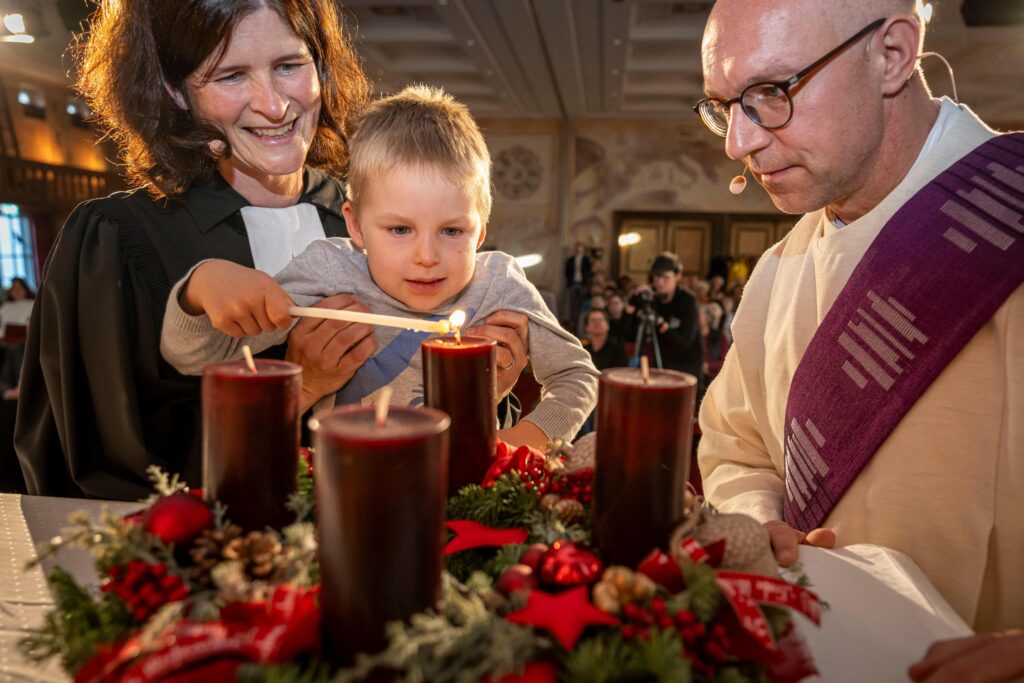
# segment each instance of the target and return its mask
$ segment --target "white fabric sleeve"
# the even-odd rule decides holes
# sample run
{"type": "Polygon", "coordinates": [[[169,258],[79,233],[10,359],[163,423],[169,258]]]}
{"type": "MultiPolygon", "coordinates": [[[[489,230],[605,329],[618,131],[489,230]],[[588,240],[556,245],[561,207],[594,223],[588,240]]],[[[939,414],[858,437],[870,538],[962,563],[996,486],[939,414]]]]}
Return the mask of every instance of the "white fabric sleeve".
{"type": "Polygon", "coordinates": [[[712,383],[702,402],[699,418],[701,433],[698,456],[705,498],[722,512],[747,514],[762,522],[783,518],[784,480],[770,456],[761,435],[752,406],[757,399],[750,393],[762,391],[760,387],[749,387],[742,371],[741,347],[734,345],[727,354],[722,370],[712,383]]]}

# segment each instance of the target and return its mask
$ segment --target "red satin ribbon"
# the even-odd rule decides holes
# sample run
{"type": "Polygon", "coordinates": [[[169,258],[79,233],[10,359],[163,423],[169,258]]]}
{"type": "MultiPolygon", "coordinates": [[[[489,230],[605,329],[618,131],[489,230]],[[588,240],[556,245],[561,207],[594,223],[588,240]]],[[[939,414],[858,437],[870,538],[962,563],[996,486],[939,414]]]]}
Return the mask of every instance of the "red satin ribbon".
{"type": "MultiPolygon", "coordinates": [[[[731,571],[719,571],[716,576],[716,582],[736,614],[741,626],[765,648],[774,652],[777,647],[766,619],[758,604],[771,604],[785,607],[798,611],[820,626],[820,600],[814,593],[782,579],[731,571]]],[[[687,537],[683,542],[683,548],[692,561],[699,563],[709,562],[710,555],[693,537],[687,537]]]]}

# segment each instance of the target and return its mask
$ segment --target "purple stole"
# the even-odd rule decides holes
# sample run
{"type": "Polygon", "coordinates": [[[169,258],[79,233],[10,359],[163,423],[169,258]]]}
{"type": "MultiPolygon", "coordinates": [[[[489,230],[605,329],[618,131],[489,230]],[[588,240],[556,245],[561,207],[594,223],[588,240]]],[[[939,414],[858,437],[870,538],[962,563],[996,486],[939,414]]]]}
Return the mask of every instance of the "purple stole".
{"type": "Polygon", "coordinates": [[[991,138],[936,177],[894,214],[873,242],[813,337],[793,377],[786,412],[785,443],[785,520],[804,532],[819,527],[886,438],[933,381],[1024,280],[1024,132],[991,138]]]}

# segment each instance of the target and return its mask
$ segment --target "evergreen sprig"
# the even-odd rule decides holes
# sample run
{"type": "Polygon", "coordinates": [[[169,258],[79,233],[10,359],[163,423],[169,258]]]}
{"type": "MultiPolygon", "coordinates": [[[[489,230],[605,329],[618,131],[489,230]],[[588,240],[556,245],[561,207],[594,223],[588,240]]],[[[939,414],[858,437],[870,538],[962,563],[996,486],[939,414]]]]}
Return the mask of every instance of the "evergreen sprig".
{"type": "Polygon", "coordinates": [[[619,632],[609,631],[583,641],[566,657],[563,680],[569,683],[617,683],[640,682],[689,683],[693,680],[689,662],[684,656],[683,642],[675,630],[652,629],[648,638],[626,641],[619,632]]]}
{"type": "Polygon", "coordinates": [[[693,564],[683,569],[684,578],[687,588],[686,592],[679,596],[684,598],[683,603],[680,607],[691,610],[702,623],[709,623],[722,607],[724,597],[716,582],[716,570],[710,565],[705,563],[693,564]]]}
{"type": "Polygon", "coordinates": [[[78,585],[70,574],[57,566],[49,575],[48,580],[55,602],[55,609],[48,613],[40,630],[19,643],[20,650],[27,659],[39,664],[59,654],[65,671],[75,672],[95,654],[99,646],[115,641],[134,626],[135,622],[123,601],[108,593],[98,600],[94,600],[87,590],[78,585]]]}
{"type": "Polygon", "coordinates": [[[551,641],[528,628],[516,625],[498,616],[489,608],[484,599],[493,597],[488,579],[477,573],[465,586],[446,575],[443,596],[437,610],[414,615],[409,623],[393,622],[387,626],[389,645],[383,652],[373,655],[360,655],[355,666],[340,672],[333,683],[349,683],[363,680],[379,667],[397,671],[397,680],[407,683],[473,683],[489,677],[495,679],[520,669],[553,647],[551,641]]]}
{"type": "Polygon", "coordinates": [[[526,516],[531,512],[539,509],[536,493],[526,488],[518,473],[502,474],[492,485],[485,488],[478,485],[470,485],[462,488],[457,495],[450,499],[447,508],[447,520],[470,520],[495,528],[524,527],[526,516]]]}
{"type": "Polygon", "coordinates": [[[267,666],[256,664],[247,664],[240,667],[236,673],[236,683],[329,683],[331,679],[330,669],[325,665],[305,665],[291,663],[267,666]]]}

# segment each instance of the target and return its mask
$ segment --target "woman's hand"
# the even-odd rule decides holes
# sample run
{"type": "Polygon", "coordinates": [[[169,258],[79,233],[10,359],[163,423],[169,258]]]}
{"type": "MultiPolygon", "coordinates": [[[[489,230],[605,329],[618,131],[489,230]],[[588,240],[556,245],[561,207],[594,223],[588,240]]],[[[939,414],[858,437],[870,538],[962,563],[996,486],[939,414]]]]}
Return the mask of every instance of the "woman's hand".
{"type": "Polygon", "coordinates": [[[476,325],[463,331],[465,335],[482,337],[493,340],[497,343],[496,358],[498,400],[502,399],[510,393],[528,361],[528,318],[525,314],[508,311],[499,311],[487,317],[482,324],[476,325]]]}
{"type": "Polygon", "coordinates": [[[285,328],[293,322],[287,308],[292,304],[290,297],[274,279],[265,273],[230,261],[215,259],[199,265],[180,292],[179,301],[184,311],[191,315],[207,314],[214,328],[234,337],[254,336],[259,334],[285,328]]]}
{"type": "MultiPolygon", "coordinates": [[[[337,391],[347,383],[366,360],[372,356],[377,348],[371,325],[313,318],[301,318],[289,336],[285,359],[303,367],[301,408],[303,413],[324,396],[337,391]]],[[[359,303],[354,294],[344,293],[321,300],[314,307],[369,312],[368,308],[359,303]]]]}

